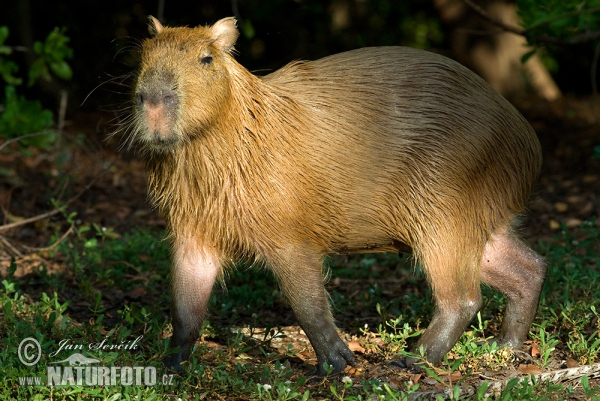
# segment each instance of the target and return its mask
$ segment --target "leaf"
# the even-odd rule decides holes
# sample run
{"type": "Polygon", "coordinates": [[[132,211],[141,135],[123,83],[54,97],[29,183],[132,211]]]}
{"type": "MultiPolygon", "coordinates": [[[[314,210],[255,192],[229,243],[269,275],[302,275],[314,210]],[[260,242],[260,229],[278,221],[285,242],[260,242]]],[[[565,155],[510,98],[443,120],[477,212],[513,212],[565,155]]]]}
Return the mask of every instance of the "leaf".
{"type": "Polygon", "coordinates": [[[5,60],[0,57],[0,74],[5,82],[9,85],[16,86],[22,84],[22,79],[14,76],[13,73],[15,73],[19,70],[17,64],[10,60],[5,60]]]}
{"type": "Polygon", "coordinates": [[[365,353],[365,349],[356,341],[352,341],[348,343],[348,345],[349,349],[354,352],[365,353]]]}
{"type": "Polygon", "coordinates": [[[520,364],[517,370],[522,373],[527,374],[535,374],[542,373],[541,369],[535,365],[531,364],[520,364]]]}
{"type": "Polygon", "coordinates": [[[60,78],[64,80],[69,80],[72,76],[72,72],[71,68],[66,61],[62,60],[62,61],[50,63],[50,68],[55,75],[60,78]]]}
{"type": "Polygon", "coordinates": [[[34,61],[30,67],[28,76],[29,74],[28,86],[32,86],[39,77],[42,77],[47,80],[50,80],[51,77],[48,71],[45,63],[43,59],[39,58],[34,61]]]}
{"type": "Polygon", "coordinates": [[[531,350],[531,356],[535,358],[537,358],[538,357],[540,353],[539,348],[536,344],[533,344],[531,350]]]}
{"type": "Polygon", "coordinates": [[[527,62],[536,52],[538,50],[534,49],[524,54],[521,58],[521,63],[523,64],[527,62]]]}
{"type": "Polygon", "coordinates": [[[251,21],[250,20],[246,20],[242,25],[240,28],[243,33],[244,36],[248,39],[252,39],[255,35],[255,29],[251,21]]]}
{"type": "Polygon", "coordinates": [[[34,52],[38,55],[42,55],[43,53],[44,47],[42,42],[38,41],[37,40],[34,44],[33,48],[34,52]]]}
{"type": "Polygon", "coordinates": [[[0,45],[3,45],[4,41],[8,38],[9,34],[9,28],[6,26],[0,26],[0,45]]]}

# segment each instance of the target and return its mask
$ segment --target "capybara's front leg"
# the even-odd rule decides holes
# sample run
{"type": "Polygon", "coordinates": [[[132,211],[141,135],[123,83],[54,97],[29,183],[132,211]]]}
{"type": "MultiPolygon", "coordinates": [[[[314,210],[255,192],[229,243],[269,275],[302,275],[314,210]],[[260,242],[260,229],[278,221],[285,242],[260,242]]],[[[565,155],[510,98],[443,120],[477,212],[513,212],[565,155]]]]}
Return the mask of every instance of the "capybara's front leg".
{"type": "MultiPolygon", "coordinates": [[[[470,321],[482,306],[478,266],[477,258],[470,255],[477,255],[476,249],[462,249],[456,244],[443,244],[437,248],[431,247],[422,253],[421,262],[431,284],[435,305],[435,312],[431,322],[417,344],[416,354],[422,348],[428,361],[434,364],[439,363],[459,339],[470,321]]],[[[410,367],[418,360],[408,357],[404,363],[410,367]]]]}
{"type": "MultiPolygon", "coordinates": [[[[459,339],[469,322],[477,312],[481,306],[481,298],[476,297],[470,300],[458,298],[453,302],[439,302],[431,322],[417,344],[417,349],[413,352],[418,353],[421,346],[428,361],[434,364],[441,362],[444,357],[452,348],[459,339]]],[[[410,367],[418,360],[409,357],[406,362],[410,367]]]]}
{"type": "Polygon", "coordinates": [[[193,238],[176,238],[174,245],[171,284],[172,297],[171,312],[173,331],[170,343],[170,347],[180,347],[180,351],[164,361],[170,367],[179,370],[181,363],[189,358],[193,346],[198,337],[199,332],[206,314],[208,303],[213,286],[221,268],[221,262],[218,253],[210,247],[200,245],[192,239],[193,238]]]}
{"type": "Polygon", "coordinates": [[[327,373],[324,368],[324,362],[334,368],[334,374],[343,371],[346,366],[355,362],[355,357],[338,335],[329,306],[327,294],[323,284],[323,276],[322,271],[323,259],[318,253],[312,254],[307,251],[292,251],[288,249],[283,256],[273,268],[275,274],[293,310],[300,325],[309,339],[317,357],[316,374],[323,376],[327,373]]]}

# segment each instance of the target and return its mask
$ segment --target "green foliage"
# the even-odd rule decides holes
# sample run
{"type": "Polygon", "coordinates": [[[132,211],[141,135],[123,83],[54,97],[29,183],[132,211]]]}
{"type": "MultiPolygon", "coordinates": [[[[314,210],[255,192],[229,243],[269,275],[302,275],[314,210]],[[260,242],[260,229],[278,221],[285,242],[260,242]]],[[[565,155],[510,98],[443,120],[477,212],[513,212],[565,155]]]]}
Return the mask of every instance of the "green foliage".
{"type": "Polygon", "coordinates": [[[443,35],[439,20],[434,18],[424,12],[421,11],[414,14],[407,15],[401,22],[401,29],[404,40],[412,47],[423,49],[429,49],[437,45],[443,41],[443,35]]]}
{"type": "Polygon", "coordinates": [[[9,139],[14,138],[31,133],[39,133],[43,134],[22,139],[21,144],[26,147],[33,146],[44,148],[50,146],[56,139],[56,134],[49,130],[53,120],[53,114],[50,110],[44,109],[39,101],[27,100],[24,96],[16,94],[16,88],[10,84],[5,87],[4,107],[4,111],[0,116],[0,133],[4,139],[9,139]]]}
{"type": "Polygon", "coordinates": [[[8,27],[4,26],[0,26],[0,75],[5,82],[10,85],[19,85],[22,83],[22,79],[12,75],[18,72],[18,66],[14,61],[10,60],[5,57],[11,55],[13,51],[12,49],[4,44],[9,35],[9,31],[8,27]]]}
{"type": "Polygon", "coordinates": [[[560,341],[557,334],[547,331],[548,321],[543,321],[539,325],[534,323],[531,332],[533,337],[539,345],[539,359],[538,364],[543,368],[548,367],[552,361],[551,357],[556,348],[560,343],[560,341]]]}
{"type": "MultiPolygon", "coordinates": [[[[17,86],[22,85],[23,79],[17,75],[19,69],[17,63],[8,57],[14,54],[13,48],[4,44],[10,34],[8,27],[0,25],[0,75],[5,84],[3,92],[4,96],[0,98],[0,138],[10,139],[23,137],[20,142],[23,147],[33,147],[46,148],[50,146],[56,141],[57,136],[49,129],[53,122],[53,112],[44,108],[39,100],[29,100],[17,93],[17,86]]],[[[54,76],[64,80],[72,79],[72,71],[66,60],[72,58],[74,52],[68,45],[69,39],[65,34],[65,29],[55,28],[43,42],[37,41],[31,51],[37,56],[28,71],[28,86],[32,86],[38,79],[51,80],[54,76]]]]}
{"type": "Polygon", "coordinates": [[[526,30],[526,36],[531,44],[539,43],[542,36],[561,39],[567,42],[578,36],[600,31],[600,1],[596,0],[517,0],[518,13],[526,30]]]}
{"type": "Polygon", "coordinates": [[[563,389],[562,385],[558,384],[554,384],[548,381],[540,382],[532,374],[529,378],[514,378],[509,381],[498,398],[498,399],[503,401],[524,400],[556,399],[557,395],[556,393],[561,392],[563,389]]]}
{"type": "Polygon", "coordinates": [[[29,79],[28,83],[30,86],[40,77],[47,80],[51,80],[53,75],[64,80],[69,80],[72,76],[72,70],[66,60],[72,58],[73,54],[73,50],[68,45],[69,39],[65,34],[65,28],[55,28],[48,36],[44,42],[35,41],[33,51],[38,57],[31,66],[29,73],[29,79]]]}
{"type": "MultiPolygon", "coordinates": [[[[104,386],[27,387],[19,384],[19,376],[40,376],[48,363],[58,360],[49,356],[57,347],[60,340],[67,338],[75,343],[130,340],[143,335],[143,347],[137,352],[104,351],[88,355],[100,359],[105,366],[155,366],[159,377],[171,374],[162,367],[161,360],[169,353],[167,337],[170,329],[164,310],[168,302],[169,243],[161,239],[165,233],[136,230],[119,235],[108,228],[80,221],[75,213],[65,213],[66,221],[73,226],[73,236],[58,245],[46,258],[65,268],[51,273],[44,265],[29,277],[15,277],[19,261],[11,263],[1,284],[0,301],[3,318],[0,323],[4,346],[0,351],[0,374],[8,385],[0,386],[0,399],[40,399],[158,399],[168,393],[187,400],[194,393],[202,399],[212,399],[224,394],[237,399],[282,400],[332,399],[337,400],[405,400],[425,397],[418,392],[431,389],[428,378],[451,399],[460,399],[463,384],[477,380],[481,371],[514,370],[512,351],[497,347],[490,335],[491,319],[478,315],[476,325],[464,335],[439,367],[427,366],[423,355],[412,355],[422,361],[426,375],[418,384],[408,380],[391,382],[359,375],[333,376],[311,384],[304,375],[307,367],[288,362],[298,358],[290,346],[287,351],[274,350],[269,341],[279,332],[266,329],[263,341],[250,341],[260,330],[260,318],[251,321],[250,335],[212,327],[207,321],[201,330],[205,339],[221,338],[217,346],[208,346],[206,341],[199,342],[184,370],[175,376],[171,386],[104,386]],[[43,356],[38,367],[29,368],[20,363],[17,356],[18,342],[27,337],[34,337],[40,342],[43,356]],[[120,294],[133,294],[141,289],[147,294],[135,302],[120,294]],[[115,297],[125,301],[117,310],[110,299],[115,297]],[[80,309],[86,309],[83,321],[80,309]],[[449,382],[451,375],[459,378],[449,382]]],[[[578,237],[566,230],[552,242],[538,245],[549,262],[547,286],[530,337],[541,352],[534,362],[542,368],[568,354],[582,363],[597,362],[599,322],[596,303],[600,296],[599,252],[600,236],[594,222],[587,222],[578,231],[578,237]]],[[[384,302],[385,293],[367,291],[375,304],[365,302],[361,297],[347,297],[336,306],[336,315],[347,312],[357,314],[357,305],[386,316],[386,322],[375,332],[362,330],[358,340],[380,361],[406,355],[407,343],[414,341],[422,316],[411,314],[410,304],[398,317],[376,305],[384,302]],[[377,338],[383,341],[362,343],[369,338],[377,338]]],[[[237,309],[259,310],[277,307],[266,298],[279,296],[271,277],[254,268],[231,275],[232,292],[212,304],[214,323],[218,315],[227,315],[227,327],[240,325],[231,316],[243,316],[237,309]],[[240,298],[225,307],[222,301],[231,297],[240,298]],[[245,290],[236,292],[238,285],[245,290]]],[[[504,389],[492,395],[490,383],[481,383],[471,399],[527,400],[577,398],[598,399],[599,387],[585,378],[577,388],[521,376],[510,380],[504,389]]],[[[401,263],[400,259],[375,255],[362,255],[344,263],[389,274],[401,263]]],[[[364,282],[365,271],[333,266],[334,276],[364,282]]],[[[494,301],[487,304],[499,314],[501,303],[494,301]]],[[[412,304],[412,298],[400,302],[412,304]]]]}

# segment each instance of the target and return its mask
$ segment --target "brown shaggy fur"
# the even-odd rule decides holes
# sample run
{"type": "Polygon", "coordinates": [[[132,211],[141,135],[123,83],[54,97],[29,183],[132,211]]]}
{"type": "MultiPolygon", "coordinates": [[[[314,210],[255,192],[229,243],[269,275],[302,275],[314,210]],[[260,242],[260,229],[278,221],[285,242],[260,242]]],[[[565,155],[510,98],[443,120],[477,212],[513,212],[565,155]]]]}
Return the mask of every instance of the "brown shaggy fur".
{"type": "MultiPolygon", "coordinates": [[[[155,21],[150,25],[155,36],[143,43],[141,68],[134,92],[138,97],[133,127],[135,138],[147,150],[150,197],[167,219],[174,242],[202,244],[219,262],[217,275],[222,275],[222,267],[241,257],[269,265],[278,278],[319,356],[319,362],[338,362],[327,351],[318,334],[309,332],[313,320],[326,319],[318,324],[330,327],[332,319],[327,309],[322,317],[307,317],[313,301],[320,305],[324,289],[308,279],[300,285],[307,269],[315,269],[325,255],[335,253],[394,251],[410,248],[425,271],[435,296],[436,314],[440,319],[467,305],[469,316],[479,303],[483,251],[493,235],[511,239],[510,224],[523,210],[529,199],[541,166],[541,150],[534,131],[520,114],[482,80],[452,60],[428,52],[400,47],[365,48],[309,62],[294,62],[265,77],[256,77],[235,61],[230,52],[238,36],[233,19],[223,19],[212,27],[166,28],[155,21]]],[[[536,254],[529,259],[533,276],[541,278],[531,287],[534,313],[544,273],[543,261],[536,254]]],[[[428,346],[434,363],[454,344],[455,329],[444,344],[428,346]]],[[[430,335],[444,336],[443,329],[435,329],[433,319],[430,335]]],[[[503,291],[504,281],[494,286],[503,291]]]]}

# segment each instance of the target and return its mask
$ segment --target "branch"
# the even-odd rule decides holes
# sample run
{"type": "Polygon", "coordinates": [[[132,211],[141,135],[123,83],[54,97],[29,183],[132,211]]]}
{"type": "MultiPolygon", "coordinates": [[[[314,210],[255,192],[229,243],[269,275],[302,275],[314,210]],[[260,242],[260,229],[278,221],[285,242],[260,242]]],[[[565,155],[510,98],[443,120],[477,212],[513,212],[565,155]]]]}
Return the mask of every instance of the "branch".
{"type": "Polygon", "coordinates": [[[12,138],[7,140],[1,145],[0,146],[0,151],[11,143],[19,141],[30,137],[44,135],[48,134],[50,132],[36,132],[38,133],[33,133],[22,135],[18,137],[12,138]]]}
{"type": "Polygon", "coordinates": [[[595,40],[600,38],[600,31],[594,31],[590,32],[586,32],[565,38],[561,38],[544,35],[537,35],[532,37],[531,39],[533,42],[537,42],[553,44],[562,45],[573,45],[595,40]]]}
{"type": "MultiPolygon", "coordinates": [[[[553,383],[574,382],[580,382],[583,376],[593,379],[600,377],[600,364],[594,364],[584,366],[528,375],[524,375],[518,378],[519,383],[531,383],[532,377],[538,382],[543,382],[547,380],[553,383]]],[[[454,393],[452,387],[446,387],[448,388],[417,392],[410,394],[409,399],[451,399],[454,393]]],[[[481,378],[488,382],[488,386],[485,392],[485,396],[490,396],[501,393],[511,379],[508,379],[499,381],[489,380],[489,378],[482,375],[481,378]]],[[[471,385],[464,382],[460,389],[460,398],[473,396],[477,392],[477,388],[481,385],[471,385]]]]}
{"type": "Polygon", "coordinates": [[[61,212],[62,208],[57,208],[53,210],[36,216],[35,216],[11,223],[0,226],[0,232],[24,225],[50,217],[57,214],[61,212]]]}
{"type": "Polygon", "coordinates": [[[24,46],[5,46],[14,51],[25,52],[33,53],[32,49],[29,48],[24,46]]]}
{"type": "MultiPolygon", "coordinates": [[[[0,232],[31,223],[37,221],[42,220],[55,215],[59,213],[63,210],[63,207],[59,207],[47,212],[39,215],[24,219],[20,221],[7,224],[0,226],[0,232]]],[[[68,200],[63,204],[66,206],[78,199],[81,195],[91,188],[106,171],[109,169],[107,168],[93,179],[89,184],[73,197],[68,200]]]]}
{"type": "Polygon", "coordinates": [[[44,252],[49,251],[55,248],[67,238],[72,232],[74,228],[74,223],[72,223],[68,230],[56,241],[52,244],[46,247],[30,247],[26,246],[25,248],[29,250],[29,251],[38,252],[44,252]]]}
{"type": "Polygon", "coordinates": [[[1,236],[0,237],[0,242],[2,242],[9,250],[13,252],[16,257],[21,258],[23,257],[23,254],[10,243],[5,237],[1,236]]]}
{"type": "Polygon", "coordinates": [[[528,37],[532,30],[560,18],[567,17],[575,15],[599,12],[600,8],[594,8],[575,13],[571,13],[560,16],[548,21],[544,21],[527,29],[517,27],[505,24],[504,22],[490,14],[485,10],[471,0],[462,0],[465,4],[483,19],[505,31],[527,37],[530,42],[545,43],[559,45],[572,45],[595,40],[600,38],[600,31],[596,31],[586,32],[565,38],[562,38],[541,34],[528,37]]]}
{"type": "Polygon", "coordinates": [[[499,19],[490,14],[485,10],[471,0],[462,0],[465,4],[480,16],[480,17],[505,31],[517,34],[517,35],[526,36],[526,30],[521,28],[508,25],[499,19]]]}

